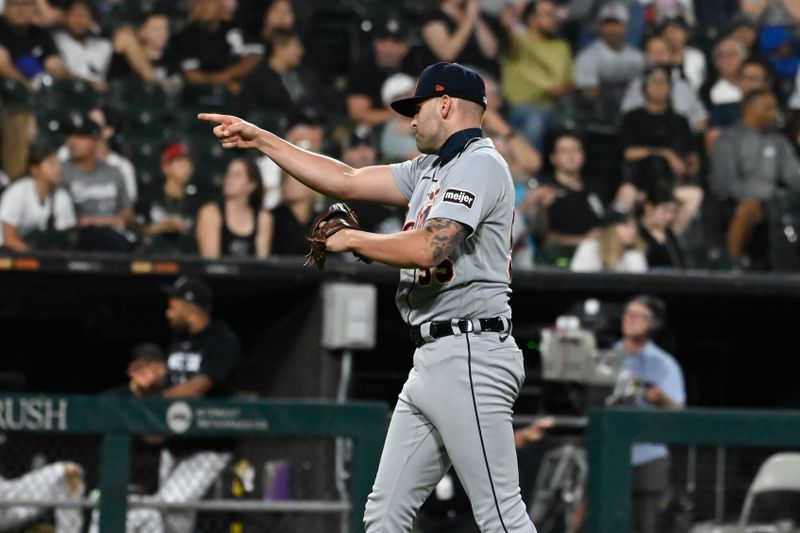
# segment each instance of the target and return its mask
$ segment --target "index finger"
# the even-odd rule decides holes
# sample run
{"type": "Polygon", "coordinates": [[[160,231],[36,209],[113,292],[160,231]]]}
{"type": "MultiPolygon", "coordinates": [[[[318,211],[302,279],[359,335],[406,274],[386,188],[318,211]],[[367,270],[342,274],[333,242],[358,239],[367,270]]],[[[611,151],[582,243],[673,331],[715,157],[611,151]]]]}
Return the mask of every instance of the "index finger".
{"type": "Polygon", "coordinates": [[[228,125],[232,123],[235,117],[228,115],[217,114],[211,113],[199,113],[196,117],[200,120],[211,122],[216,122],[220,124],[228,125]]]}

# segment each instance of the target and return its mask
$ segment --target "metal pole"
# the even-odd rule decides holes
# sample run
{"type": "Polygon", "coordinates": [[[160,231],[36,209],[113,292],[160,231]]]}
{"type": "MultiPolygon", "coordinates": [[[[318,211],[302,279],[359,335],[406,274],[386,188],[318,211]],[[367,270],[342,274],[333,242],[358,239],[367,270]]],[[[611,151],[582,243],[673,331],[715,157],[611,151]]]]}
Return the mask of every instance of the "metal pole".
{"type": "MultiPolygon", "coordinates": [[[[349,501],[349,492],[347,488],[347,483],[350,477],[345,465],[349,450],[349,441],[342,438],[336,438],[335,443],[335,480],[337,492],[340,501],[349,501]]],[[[347,349],[342,352],[341,368],[336,400],[342,405],[346,402],[352,376],[352,351],[347,349]]],[[[348,525],[350,521],[348,515],[342,514],[340,518],[340,532],[345,533],[349,531],[348,525]]]]}
{"type": "Polygon", "coordinates": [[[724,519],[725,509],[725,459],[726,451],[724,447],[716,447],[716,460],[715,493],[715,519],[717,523],[723,523],[724,519]]]}
{"type": "Polygon", "coordinates": [[[117,533],[125,531],[126,526],[127,496],[129,476],[130,450],[130,434],[105,434],[102,441],[100,463],[100,489],[101,493],[99,507],[100,511],[99,526],[100,533],[117,533]]]}

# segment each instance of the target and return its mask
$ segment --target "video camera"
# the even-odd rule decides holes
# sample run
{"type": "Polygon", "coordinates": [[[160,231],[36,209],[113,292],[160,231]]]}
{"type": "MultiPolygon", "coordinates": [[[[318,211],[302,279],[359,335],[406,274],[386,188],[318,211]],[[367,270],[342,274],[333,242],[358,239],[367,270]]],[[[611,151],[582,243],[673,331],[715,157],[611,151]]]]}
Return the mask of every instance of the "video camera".
{"type": "Polygon", "coordinates": [[[572,382],[595,386],[609,387],[614,388],[617,384],[623,355],[618,350],[598,348],[595,332],[582,328],[578,317],[567,315],[558,318],[554,329],[549,328],[542,331],[540,350],[542,361],[542,378],[547,381],[572,382]]]}

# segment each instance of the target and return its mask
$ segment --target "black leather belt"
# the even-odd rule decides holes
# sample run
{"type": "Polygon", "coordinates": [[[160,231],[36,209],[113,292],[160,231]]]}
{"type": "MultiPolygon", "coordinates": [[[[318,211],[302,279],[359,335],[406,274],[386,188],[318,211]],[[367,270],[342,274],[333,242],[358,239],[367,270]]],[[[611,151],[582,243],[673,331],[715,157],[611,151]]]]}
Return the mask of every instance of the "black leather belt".
{"type": "Polygon", "coordinates": [[[456,334],[484,332],[511,332],[511,321],[503,317],[495,317],[497,318],[462,320],[442,321],[428,322],[418,326],[411,327],[410,332],[411,340],[414,345],[418,347],[438,339],[456,334]]]}

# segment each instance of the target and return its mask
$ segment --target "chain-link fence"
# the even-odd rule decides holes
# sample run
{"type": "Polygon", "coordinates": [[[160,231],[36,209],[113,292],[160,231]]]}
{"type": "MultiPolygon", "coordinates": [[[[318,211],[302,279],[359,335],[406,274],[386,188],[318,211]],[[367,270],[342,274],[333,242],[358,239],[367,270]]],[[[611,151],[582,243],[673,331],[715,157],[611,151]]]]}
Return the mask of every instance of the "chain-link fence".
{"type": "Polygon", "coordinates": [[[696,410],[649,412],[626,410],[611,410],[591,413],[587,445],[589,473],[588,496],[588,531],[595,533],[615,532],[694,533],[790,533],[800,529],[800,413],[785,411],[767,412],[714,410],[701,412],[696,410]]]}
{"type": "Polygon", "coordinates": [[[80,533],[84,526],[84,510],[90,505],[85,488],[95,486],[98,478],[98,453],[100,438],[96,436],[76,435],[51,435],[23,432],[0,433],[0,523],[0,531],[20,533],[54,531],[61,533],[80,533]]]}
{"type": "MultiPolygon", "coordinates": [[[[349,514],[347,472],[350,441],[342,440],[340,449],[335,439],[300,439],[257,437],[245,439],[164,439],[152,436],[136,438],[131,446],[129,481],[130,509],[127,516],[128,530],[140,533],[235,533],[343,531],[342,518],[349,514]],[[337,473],[336,464],[346,467],[337,473]],[[337,460],[337,448],[344,454],[337,460]]],[[[3,479],[0,483],[0,532],[54,531],[61,533],[97,531],[99,512],[92,511],[98,498],[98,466],[100,439],[95,436],[53,436],[31,433],[13,433],[2,436],[0,452],[3,479]]]]}
{"type": "MultiPolygon", "coordinates": [[[[64,414],[55,433],[40,425],[43,432],[7,431],[0,440],[0,532],[31,533],[107,533],[258,533],[273,532],[298,533],[358,531],[361,513],[377,463],[386,417],[386,408],[361,406],[367,428],[357,426],[359,407],[329,404],[263,406],[255,402],[216,402],[214,408],[196,407],[189,402],[164,402],[142,405],[120,401],[118,406],[104,405],[93,399],[61,400],[64,414]],[[72,429],[86,434],[91,428],[106,435],[62,433],[72,429]],[[116,418],[89,412],[94,408],[116,414],[116,418]],[[120,428],[129,427],[130,435],[120,428]]],[[[20,415],[25,407],[17,399],[8,404],[20,415]]],[[[8,425],[0,410],[0,429],[8,425]]]]}

